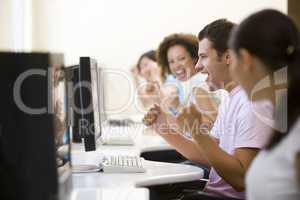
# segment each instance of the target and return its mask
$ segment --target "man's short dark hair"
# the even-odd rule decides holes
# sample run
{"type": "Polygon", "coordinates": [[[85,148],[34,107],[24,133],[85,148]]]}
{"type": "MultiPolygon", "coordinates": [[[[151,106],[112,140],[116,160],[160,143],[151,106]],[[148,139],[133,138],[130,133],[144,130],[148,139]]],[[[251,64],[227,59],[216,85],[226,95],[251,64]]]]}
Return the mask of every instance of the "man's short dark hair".
{"type": "Polygon", "coordinates": [[[230,37],[231,32],[235,26],[236,25],[232,22],[231,22],[226,19],[218,19],[207,25],[199,32],[198,37],[199,41],[200,41],[206,38],[210,41],[212,42],[212,47],[217,50],[218,56],[222,56],[224,52],[228,49],[228,41],[230,37]]]}

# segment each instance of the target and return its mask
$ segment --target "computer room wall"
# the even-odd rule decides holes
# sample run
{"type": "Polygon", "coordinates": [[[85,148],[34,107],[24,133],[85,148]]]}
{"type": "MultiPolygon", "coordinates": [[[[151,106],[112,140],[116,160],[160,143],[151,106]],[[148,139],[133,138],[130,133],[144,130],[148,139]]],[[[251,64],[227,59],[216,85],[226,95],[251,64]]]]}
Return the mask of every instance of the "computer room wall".
{"type": "Polygon", "coordinates": [[[32,48],[32,0],[0,0],[0,51],[8,51],[6,50],[15,51],[30,51],[32,48]]]}
{"type": "Polygon", "coordinates": [[[9,17],[10,15],[11,6],[9,2],[5,0],[0,0],[0,18],[1,30],[6,30],[4,31],[0,31],[0,49],[9,49],[13,47],[13,42],[12,37],[9,36],[12,34],[12,17],[9,17]]]}
{"type": "MultiPolygon", "coordinates": [[[[112,70],[115,72],[109,72],[106,77],[106,108],[117,113],[119,110],[121,115],[125,115],[137,112],[131,97],[129,96],[131,87],[130,82],[122,74],[126,74],[130,75],[130,68],[137,60],[140,54],[150,49],[155,49],[159,43],[166,35],[177,32],[183,32],[197,34],[202,27],[213,20],[224,17],[237,23],[252,12],[265,8],[275,8],[287,14],[287,0],[195,0],[103,0],[27,0],[32,2],[32,50],[39,51],[56,51],[65,53],[65,61],[67,65],[76,64],[79,60],[79,56],[90,56],[95,58],[99,61],[100,65],[112,70]],[[113,73],[119,71],[121,73],[113,73]]],[[[7,30],[5,34],[0,30],[0,49],[8,49],[11,45],[12,38],[7,30]]],[[[3,27],[9,27],[12,19],[0,12],[0,21],[3,27]]],[[[0,0],[1,5],[8,4],[9,0],[0,0]]],[[[0,11],[9,12],[1,6],[0,11]]]]}

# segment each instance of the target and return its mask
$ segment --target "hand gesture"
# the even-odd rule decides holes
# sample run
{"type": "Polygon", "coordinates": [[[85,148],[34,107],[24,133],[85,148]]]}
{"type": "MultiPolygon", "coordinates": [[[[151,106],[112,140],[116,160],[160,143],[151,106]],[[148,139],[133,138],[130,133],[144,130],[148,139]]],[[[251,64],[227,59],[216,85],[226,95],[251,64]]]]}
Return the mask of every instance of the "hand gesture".
{"type": "Polygon", "coordinates": [[[179,92],[177,86],[173,84],[165,84],[160,90],[160,106],[163,112],[168,113],[170,113],[170,109],[172,108],[174,109],[178,109],[180,105],[179,96],[179,92]]]}
{"type": "Polygon", "coordinates": [[[194,87],[192,93],[193,91],[193,102],[198,110],[198,111],[202,113],[203,117],[202,116],[203,119],[202,120],[212,123],[215,121],[218,111],[218,104],[213,94],[208,92],[202,88],[198,87],[194,87]]]}
{"type": "Polygon", "coordinates": [[[143,122],[146,126],[150,126],[159,134],[166,134],[170,133],[178,132],[178,128],[177,123],[178,125],[176,118],[171,115],[167,113],[164,113],[159,105],[155,104],[154,107],[151,108],[145,116],[143,120],[143,122]]]}

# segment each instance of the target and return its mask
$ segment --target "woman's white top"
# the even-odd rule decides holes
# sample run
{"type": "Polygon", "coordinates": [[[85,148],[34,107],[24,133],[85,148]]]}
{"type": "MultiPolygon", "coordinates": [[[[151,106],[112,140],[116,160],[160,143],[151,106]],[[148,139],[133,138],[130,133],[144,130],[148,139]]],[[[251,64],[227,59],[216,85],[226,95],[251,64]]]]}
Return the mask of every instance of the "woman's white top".
{"type": "Polygon", "coordinates": [[[270,150],[264,150],[260,152],[253,162],[251,166],[248,171],[246,179],[246,192],[247,200],[300,200],[300,185],[297,181],[296,162],[296,156],[300,151],[300,119],[298,119],[291,131],[284,139],[270,150]]]}

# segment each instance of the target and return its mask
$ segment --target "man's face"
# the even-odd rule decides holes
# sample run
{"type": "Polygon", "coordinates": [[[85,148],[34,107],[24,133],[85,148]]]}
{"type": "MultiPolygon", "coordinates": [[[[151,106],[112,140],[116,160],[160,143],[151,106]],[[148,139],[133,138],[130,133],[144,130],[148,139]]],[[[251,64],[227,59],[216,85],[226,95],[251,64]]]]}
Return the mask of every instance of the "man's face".
{"type": "Polygon", "coordinates": [[[228,75],[228,67],[227,67],[225,55],[222,55],[220,58],[218,55],[216,49],[213,48],[212,43],[209,39],[205,38],[200,41],[199,42],[199,48],[198,52],[199,58],[197,63],[195,67],[197,69],[195,70],[200,70],[208,75],[206,81],[208,85],[209,85],[211,90],[214,90],[224,88],[224,78],[227,73],[228,75]]]}

